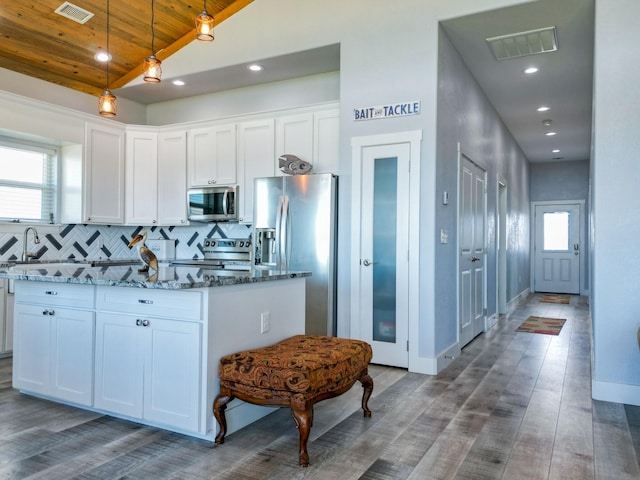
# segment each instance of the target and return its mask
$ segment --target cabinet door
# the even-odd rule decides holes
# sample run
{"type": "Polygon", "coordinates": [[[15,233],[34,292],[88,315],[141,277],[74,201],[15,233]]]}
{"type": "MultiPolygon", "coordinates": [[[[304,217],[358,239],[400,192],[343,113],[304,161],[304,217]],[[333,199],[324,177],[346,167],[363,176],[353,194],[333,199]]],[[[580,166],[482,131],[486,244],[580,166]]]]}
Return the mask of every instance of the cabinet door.
{"type": "Polygon", "coordinates": [[[116,125],[107,125],[87,123],[85,132],[84,171],[84,195],[83,218],[86,223],[107,224],[122,224],[124,220],[124,145],[125,139],[124,128],[116,125]]]}
{"type": "Polygon", "coordinates": [[[6,321],[6,300],[7,296],[6,292],[7,290],[6,286],[7,280],[1,278],[0,283],[0,354],[6,353],[6,340],[7,336],[6,321]]]}
{"type": "Polygon", "coordinates": [[[51,374],[49,394],[57,398],[75,403],[89,406],[93,405],[93,369],[94,347],[94,313],[89,311],[49,308],[49,316],[52,322],[51,339],[51,374]]]}
{"type": "Polygon", "coordinates": [[[276,145],[274,169],[276,175],[286,175],[279,169],[279,157],[284,154],[289,154],[293,155],[313,165],[313,134],[314,122],[312,113],[305,113],[307,114],[293,115],[276,118],[276,145]]]}
{"type": "Polygon", "coordinates": [[[332,173],[337,175],[339,172],[339,109],[333,109],[319,112],[314,114],[314,143],[313,166],[313,173],[332,173]]]}
{"type": "Polygon", "coordinates": [[[14,388],[27,390],[35,393],[48,394],[50,381],[51,337],[52,322],[46,307],[17,303],[14,311],[15,327],[15,349],[13,363],[13,384],[14,388]]]}
{"type": "Polygon", "coordinates": [[[254,179],[260,177],[274,176],[274,158],[275,152],[274,119],[266,119],[239,124],[238,131],[238,142],[239,202],[238,206],[240,221],[244,223],[251,223],[253,219],[253,188],[254,179]]]}
{"type": "Polygon", "coordinates": [[[136,324],[136,318],[119,314],[109,314],[100,312],[96,314],[95,391],[94,407],[133,417],[141,418],[143,409],[143,370],[144,348],[144,329],[136,324]]]}
{"type": "Polygon", "coordinates": [[[157,185],[157,199],[158,221],[159,225],[187,225],[187,159],[186,130],[172,132],[166,132],[159,134],[158,140],[157,185]]]}
{"type": "Polygon", "coordinates": [[[189,186],[199,186],[235,184],[237,179],[236,170],[236,124],[224,125],[194,129],[189,131],[188,146],[188,178],[189,186]]]}
{"type": "Polygon", "coordinates": [[[149,344],[148,354],[145,365],[144,392],[144,419],[191,431],[198,431],[199,421],[201,386],[201,323],[148,318],[145,332],[148,336],[149,344]]]}
{"type": "Polygon", "coordinates": [[[158,169],[157,161],[158,153],[158,141],[156,132],[141,132],[128,130],[126,134],[126,142],[125,211],[125,219],[127,224],[140,225],[155,225],[157,221],[157,205],[158,191],[157,187],[158,169]]]}

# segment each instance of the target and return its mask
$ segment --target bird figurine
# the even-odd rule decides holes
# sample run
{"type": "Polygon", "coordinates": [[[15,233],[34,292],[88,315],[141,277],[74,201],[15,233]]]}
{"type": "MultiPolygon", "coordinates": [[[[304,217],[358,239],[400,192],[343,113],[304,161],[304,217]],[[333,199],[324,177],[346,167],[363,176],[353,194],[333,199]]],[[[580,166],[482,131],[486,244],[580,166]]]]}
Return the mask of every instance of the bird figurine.
{"type": "Polygon", "coordinates": [[[156,256],[151,249],[148,248],[145,244],[147,237],[147,232],[143,230],[131,240],[127,247],[131,248],[136,244],[138,244],[137,249],[138,255],[145,266],[137,270],[140,272],[148,272],[150,268],[157,272],[158,272],[158,261],[156,256]]]}

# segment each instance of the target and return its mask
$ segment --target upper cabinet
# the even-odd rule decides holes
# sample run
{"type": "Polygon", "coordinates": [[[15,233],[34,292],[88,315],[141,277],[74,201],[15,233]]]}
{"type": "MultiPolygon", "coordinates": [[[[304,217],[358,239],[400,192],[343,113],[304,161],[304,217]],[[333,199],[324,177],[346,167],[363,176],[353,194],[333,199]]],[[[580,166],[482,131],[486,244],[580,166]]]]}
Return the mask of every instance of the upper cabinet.
{"type": "Polygon", "coordinates": [[[184,225],[188,224],[187,217],[187,135],[185,130],[160,133],[158,137],[158,172],[157,176],[158,184],[157,190],[158,198],[157,208],[158,212],[158,222],[162,225],[184,225]]]}
{"type": "Polygon", "coordinates": [[[187,224],[186,193],[186,131],[182,130],[157,133],[157,129],[127,128],[126,141],[126,223],[132,225],[183,225],[187,224]]]}
{"type": "Polygon", "coordinates": [[[332,173],[337,175],[339,172],[339,133],[340,129],[339,120],[339,108],[325,110],[314,113],[313,117],[313,136],[314,140],[313,145],[313,168],[312,173],[332,173]]]}
{"type": "Polygon", "coordinates": [[[279,169],[279,157],[285,154],[289,154],[294,155],[306,162],[313,164],[313,132],[314,122],[312,113],[307,113],[303,114],[283,116],[276,119],[276,147],[275,164],[274,166],[276,175],[286,175],[279,169]]]}
{"type": "Polygon", "coordinates": [[[126,224],[147,225],[157,224],[158,174],[157,162],[158,154],[158,134],[154,131],[127,129],[126,138],[125,217],[126,224]]]}
{"type": "Polygon", "coordinates": [[[187,166],[189,187],[236,184],[237,180],[236,171],[236,124],[214,126],[191,129],[188,133],[187,166]]]}
{"type": "Polygon", "coordinates": [[[244,223],[252,223],[253,201],[253,178],[272,176],[275,174],[274,162],[275,148],[275,121],[271,118],[265,119],[241,123],[238,126],[238,161],[239,211],[239,220],[244,223]]]}
{"type": "Polygon", "coordinates": [[[115,225],[124,223],[124,206],[125,128],[116,124],[100,124],[87,122],[85,129],[84,174],[84,191],[83,222],[90,223],[115,225]]]}

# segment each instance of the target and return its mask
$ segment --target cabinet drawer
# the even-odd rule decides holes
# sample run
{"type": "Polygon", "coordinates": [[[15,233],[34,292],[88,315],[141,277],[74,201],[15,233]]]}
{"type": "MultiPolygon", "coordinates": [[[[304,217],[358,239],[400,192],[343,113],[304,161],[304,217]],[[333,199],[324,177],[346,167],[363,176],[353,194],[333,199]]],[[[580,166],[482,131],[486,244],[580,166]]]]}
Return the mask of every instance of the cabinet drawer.
{"type": "Polygon", "coordinates": [[[102,286],[98,286],[97,293],[97,310],[108,311],[147,316],[166,317],[177,319],[201,320],[202,298],[201,292],[189,290],[169,290],[102,286]]]}
{"type": "Polygon", "coordinates": [[[15,297],[16,302],[54,306],[63,306],[77,308],[90,309],[94,308],[95,302],[94,289],[94,285],[73,284],[50,282],[20,281],[16,282],[15,297]]]}

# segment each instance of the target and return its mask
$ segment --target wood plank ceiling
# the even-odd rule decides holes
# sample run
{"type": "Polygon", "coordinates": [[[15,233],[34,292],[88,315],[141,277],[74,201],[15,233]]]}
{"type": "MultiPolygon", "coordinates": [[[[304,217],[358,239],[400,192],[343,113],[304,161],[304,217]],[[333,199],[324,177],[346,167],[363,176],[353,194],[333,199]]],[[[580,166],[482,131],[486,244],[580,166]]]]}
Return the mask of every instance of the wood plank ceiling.
{"type": "MultiPolygon", "coordinates": [[[[107,35],[107,0],[71,0],[72,4],[95,15],[83,24],[57,14],[55,10],[63,4],[65,0],[3,0],[0,4],[0,67],[90,94],[99,96],[104,90],[107,82],[105,64],[97,61],[94,56],[99,50],[106,51],[107,35]]],[[[120,88],[144,72],[143,60],[151,54],[152,33],[151,28],[152,0],[110,0],[110,31],[109,40],[112,59],[109,68],[109,88],[120,88]]],[[[204,0],[154,0],[154,48],[156,57],[162,61],[195,39],[195,18],[203,10],[204,0]]],[[[213,16],[217,25],[252,2],[254,0],[210,0],[206,2],[206,10],[213,16]]]]}

